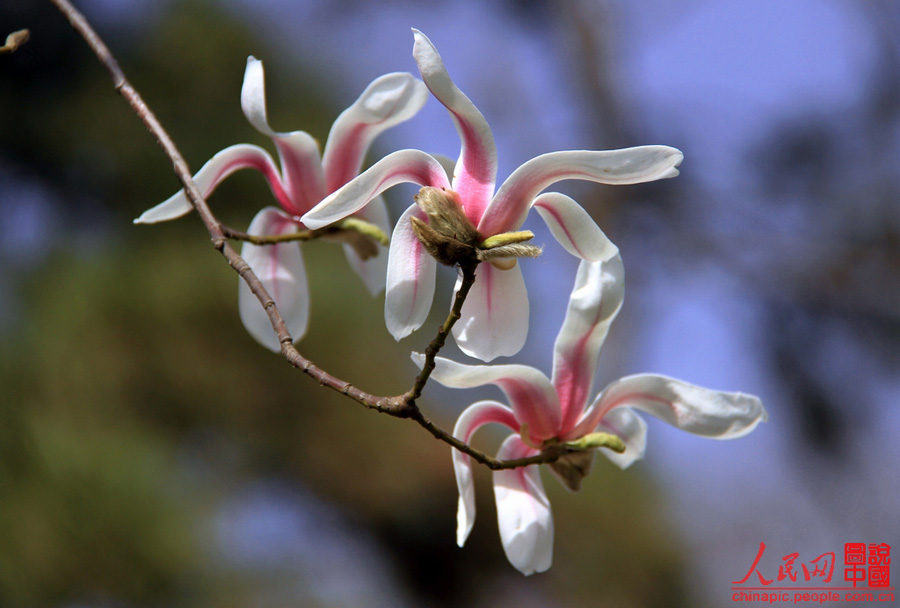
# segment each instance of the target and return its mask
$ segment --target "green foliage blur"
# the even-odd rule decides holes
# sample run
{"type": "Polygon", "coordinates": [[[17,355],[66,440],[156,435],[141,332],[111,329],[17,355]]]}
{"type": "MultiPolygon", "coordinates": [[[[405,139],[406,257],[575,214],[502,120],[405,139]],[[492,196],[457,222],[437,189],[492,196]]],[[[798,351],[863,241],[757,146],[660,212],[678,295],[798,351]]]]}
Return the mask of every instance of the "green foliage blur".
{"type": "MultiPolygon", "coordinates": [[[[448,448],[411,423],[374,414],[319,386],[247,336],[236,315],[237,278],[211,246],[201,224],[192,217],[157,226],[132,226],[131,219],[179,188],[167,161],[82,43],[47,3],[3,3],[0,24],[32,28],[32,40],[15,55],[0,58],[0,73],[7,92],[0,98],[1,159],[21,178],[38,181],[59,199],[58,221],[39,263],[10,271],[10,279],[24,305],[0,345],[0,606],[126,605],[141,606],[255,606],[274,586],[277,575],[223,561],[214,522],[223,502],[257,479],[276,479],[305,488],[373,540],[411,605],[489,605],[514,589],[517,597],[569,606],[678,606],[687,604],[678,546],[652,483],[637,470],[623,474],[600,459],[580,495],[570,495],[546,477],[557,524],[556,563],[549,573],[524,580],[505,560],[498,539],[488,470],[477,470],[479,519],[465,549],[455,547],[456,490],[448,448]]],[[[350,100],[331,99],[328,84],[312,80],[306,57],[289,57],[215,5],[179,1],[166,16],[128,32],[101,31],[123,67],[195,169],[222,147],[246,141],[272,147],[245,122],[238,101],[247,54],[266,60],[271,120],[276,129],[305,129],[323,142],[331,121],[350,100]]],[[[370,299],[333,244],[304,245],[313,296],[312,327],[300,349],[322,367],[374,393],[394,394],[406,390],[416,372],[407,355],[430,340],[426,329],[400,345],[391,340],[382,323],[383,298],[370,299]]],[[[228,179],[210,200],[225,222],[242,229],[261,206],[274,203],[260,175],[244,172],[228,179]]],[[[426,390],[425,411],[447,428],[469,402],[464,394],[446,405],[429,400],[426,390]]],[[[341,605],[299,590],[300,605],[341,605]]],[[[300,572],[293,584],[316,586],[300,572]]],[[[381,592],[377,585],[370,590],[373,606],[381,592]]],[[[439,323],[440,305],[426,328],[439,323]]],[[[487,433],[482,448],[495,449],[487,433]]]]}

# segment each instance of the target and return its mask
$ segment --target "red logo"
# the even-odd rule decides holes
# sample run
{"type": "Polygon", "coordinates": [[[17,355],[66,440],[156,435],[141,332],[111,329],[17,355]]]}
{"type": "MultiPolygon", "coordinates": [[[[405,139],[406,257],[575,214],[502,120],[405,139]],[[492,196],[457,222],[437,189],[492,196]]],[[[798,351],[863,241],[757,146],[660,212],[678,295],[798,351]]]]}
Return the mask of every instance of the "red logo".
{"type": "Polygon", "coordinates": [[[781,601],[795,603],[837,601],[894,601],[893,589],[890,585],[891,546],[886,543],[845,543],[843,553],[843,581],[839,578],[833,582],[836,560],[836,552],[827,552],[806,561],[798,561],[800,554],[795,552],[782,557],[777,565],[777,572],[773,565],[761,566],[766,548],[765,543],[761,542],[757,554],[743,578],[732,581],[733,601],[746,602],[772,602],[781,601]],[[770,578],[763,573],[778,572],[770,578]],[[841,586],[841,581],[850,585],[841,586]]]}

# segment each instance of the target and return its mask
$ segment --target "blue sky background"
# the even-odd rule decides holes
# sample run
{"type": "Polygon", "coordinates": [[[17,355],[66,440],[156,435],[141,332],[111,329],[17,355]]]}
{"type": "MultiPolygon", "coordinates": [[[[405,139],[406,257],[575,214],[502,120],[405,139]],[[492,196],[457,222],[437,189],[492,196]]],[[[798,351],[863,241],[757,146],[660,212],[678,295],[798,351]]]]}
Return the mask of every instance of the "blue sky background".
{"type": "MultiPolygon", "coordinates": [[[[622,375],[644,371],[662,373],[714,388],[759,394],[772,420],[741,440],[720,442],[696,438],[651,421],[647,459],[638,466],[663,484],[672,526],[679,528],[692,569],[690,581],[698,598],[713,603],[747,570],[761,541],[768,545],[767,574],[774,574],[781,556],[797,550],[804,561],[853,541],[895,543],[900,540],[899,495],[900,448],[895,439],[900,426],[900,383],[894,370],[864,364],[870,355],[855,341],[835,336],[830,350],[809,355],[822,360],[823,378],[849,373],[866,386],[865,403],[846,403],[851,420],[859,409],[859,424],[847,430],[851,449],[840,472],[832,459],[799,449],[790,396],[774,376],[765,349],[772,327],[765,322],[759,286],[729,264],[697,251],[727,244],[730,255],[769,277],[847,245],[814,215],[785,201],[764,201],[767,185],[753,164],[780,129],[820,116],[838,129],[852,130],[886,52],[880,27],[893,32],[890,49],[897,54],[898,11],[872,16],[885,3],[844,0],[646,1],[571,3],[605,50],[625,131],[636,138],[623,145],[667,144],[685,151],[682,175],[640,195],[647,198],[658,192],[688,210],[690,232],[661,237],[642,233],[641,213],[603,227],[622,250],[629,279],[625,307],[612,332],[598,372],[598,387],[622,375]]],[[[584,64],[580,65],[571,21],[547,18],[543,11],[513,13],[513,2],[390,2],[365,5],[283,0],[226,0],[219,5],[268,37],[269,48],[253,52],[269,66],[289,66],[298,58],[321,68],[321,78],[309,86],[327,86],[348,103],[376,76],[387,71],[413,71],[411,26],[424,31],[437,46],[456,84],[475,102],[493,129],[499,152],[498,183],[525,161],[543,152],[591,147],[605,119],[591,104],[584,64]]],[[[547,370],[575,265],[534,217],[527,224],[548,247],[540,261],[523,264],[532,303],[532,331],[520,360],[547,370]]],[[[289,529],[301,534],[300,513],[324,513],[314,502],[262,483],[222,509],[221,521],[243,521],[247,526],[224,525],[222,542],[248,556],[262,544],[277,552],[294,550],[268,541],[289,529]]],[[[26,268],[54,233],[53,216],[37,184],[20,184],[11,196],[36,203],[17,207],[0,228],[0,247],[26,268]]],[[[459,141],[444,108],[432,99],[415,119],[387,132],[379,141],[382,151],[411,146],[456,157],[459,141]]],[[[163,12],[164,2],[93,0],[80,3],[102,28],[132,27],[163,12]]],[[[900,171],[900,133],[894,132],[892,153],[879,161],[900,171]]],[[[855,166],[845,179],[852,184],[868,184],[877,175],[855,166]]],[[[0,298],[8,324],[20,304],[4,288],[0,298]]],[[[857,198],[848,213],[879,218],[864,197],[857,198]]],[[[354,553],[362,573],[377,562],[364,546],[354,553]]],[[[437,390],[435,396],[465,405],[476,396],[437,390]]],[[[900,313],[895,287],[885,287],[884,307],[900,313]]],[[[597,192],[603,186],[579,184],[562,189],[574,195],[597,192]]],[[[448,297],[453,274],[445,271],[436,302],[448,297]]],[[[391,200],[396,218],[409,195],[401,191],[391,200]]],[[[303,128],[269,117],[276,130],[303,128]]],[[[307,556],[296,558],[308,568],[316,563],[307,556]]],[[[187,159],[197,168],[206,158],[187,159]]]]}

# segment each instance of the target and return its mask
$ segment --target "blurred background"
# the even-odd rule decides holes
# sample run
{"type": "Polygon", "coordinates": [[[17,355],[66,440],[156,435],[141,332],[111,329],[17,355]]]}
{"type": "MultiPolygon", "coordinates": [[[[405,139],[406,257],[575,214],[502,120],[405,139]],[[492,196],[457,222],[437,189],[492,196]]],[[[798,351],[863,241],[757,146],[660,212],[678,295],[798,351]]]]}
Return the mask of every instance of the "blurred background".
{"type": "MultiPolygon", "coordinates": [[[[552,570],[525,579],[506,562],[499,542],[489,471],[476,468],[479,517],[465,549],[455,547],[456,492],[448,449],[413,424],[372,413],[319,387],[247,336],[237,317],[237,281],[194,216],[156,226],[133,226],[130,220],[180,188],[164,155],[111,85],[107,74],[47,1],[0,3],[0,35],[30,27],[32,39],[14,55],[0,56],[0,542],[0,606],[183,606],[723,606],[765,542],[760,572],[774,579],[783,556],[797,552],[799,565],[851,542],[900,544],[900,409],[900,6],[887,0],[514,1],[85,0],[78,2],[195,170],[228,144],[247,142],[275,149],[244,120],[238,99],[247,55],[265,60],[270,123],[279,131],[304,129],[323,142],[332,121],[378,74],[415,70],[410,27],[421,28],[435,43],[456,83],[484,113],[498,142],[500,181],[524,161],[548,151],[667,144],[685,151],[681,177],[627,188],[571,181],[554,187],[577,198],[620,247],[628,274],[627,300],[601,357],[596,389],[625,374],[656,371],[708,387],[761,395],[771,419],[746,438],[725,443],[693,437],[651,420],[647,457],[624,473],[600,458],[578,495],[545,477],[557,528],[552,570]]],[[[408,353],[425,347],[450,302],[453,272],[442,268],[432,317],[423,330],[397,345],[383,327],[383,296],[372,300],[332,243],[304,245],[312,293],[311,330],[299,349],[323,367],[373,393],[402,393],[416,374],[408,353]]],[[[543,257],[522,263],[531,298],[531,334],[517,361],[548,370],[576,265],[534,217],[526,225],[546,247],[543,257]]],[[[414,147],[456,158],[459,141],[444,108],[432,98],[420,115],[380,137],[368,162],[397,148],[414,147]]],[[[210,204],[226,223],[241,229],[272,196],[258,173],[240,171],[215,191],[210,204]]],[[[420,405],[447,429],[467,404],[500,391],[451,391],[429,384],[420,405]]],[[[387,194],[394,218],[408,205],[415,188],[398,187],[387,194]]],[[[484,430],[475,444],[492,453],[500,437],[484,430]]]]}

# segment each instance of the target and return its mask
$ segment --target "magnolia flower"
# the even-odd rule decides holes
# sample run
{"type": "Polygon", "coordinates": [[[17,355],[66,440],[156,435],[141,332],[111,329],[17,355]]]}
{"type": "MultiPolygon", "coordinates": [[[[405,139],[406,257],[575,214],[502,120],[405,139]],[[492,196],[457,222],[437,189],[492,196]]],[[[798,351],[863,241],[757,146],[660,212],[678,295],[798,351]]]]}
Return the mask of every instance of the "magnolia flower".
{"type": "MultiPolygon", "coordinates": [[[[461,149],[451,180],[438,161],[419,150],[402,150],[387,156],[307,213],[302,219],[310,227],[324,226],[359,210],[380,193],[397,183],[410,182],[447,191],[447,199],[460,206],[474,233],[485,238],[517,230],[525,220],[531,206],[536,207],[556,239],[573,255],[593,261],[608,260],[617,250],[600,244],[608,242],[587,213],[573,199],[558,193],[538,194],[553,183],[567,179],[582,179],[607,184],[631,184],[675,176],[683,153],[666,146],[648,146],[608,151],[564,151],[541,155],[520,166],[495,192],[497,161],[496,148],[489,125],[473,103],[454,85],[435,47],[424,34],[414,29],[415,42],[413,54],[425,84],[450,113],[461,139],[461,149]]],[[[510,356],[521,350],[527,335],[529,315],[528,299],[521,273],[514,259],[483,264],[452,333],[464,353],[488,361],[500,355],[510,356]]],[[[415,234],[411,218],[427,223],[430,217],[414,204],[400,218],[393,233],[388,262],[385,314],[387,328],[398,341],[422,325],[432,305],[436,264],[415,234]]]]}
{"type": "MultiPolygon", "coordinates": [[[[375,79],[356,101],[336,119],[330,132],[321,158],[317,142],[305,132],[278,133],[271,129],[267,121],[263,63],[251,56],[247,62],[241,96],[242,109],[251,126],[274,141],[280,160],[280,170],[268,152],[256,145],[238,144],[220,151],[201,168],[194,179],[203,196],[208,197],[223,179],[239,169],[252,168],[263,174],[281,208],[265,207],[254,217],[247,231],[253,235],[283,235],[307,228],[299,218],[329,194],[345,184],[358,174],[364,157],[372,141],[383,131],[414,116],[427,100],[427,91],[422,82],[405,73],[390,73],[375,79]]],[[[306,273],[298,241],[267,246],[243,244],[242,255],[260,279],[276,303],[294,340],[302,337],[307,329],[309,301],[306,273]]],[[[387,262],[373,242],[360,234],[346,232],[336,237],[343,241],[348,261],[374,296],[383,288],[387,262]]],[[[278,352],[281,348],[267,315],[245,283],[241,280],[239,295],[240,316],[249,333],[264,346],[278,352]]],[[[167,200],[142,214],[134,223],[155,223],[183,216],[193,209],[184,192],[180,191],[167,200]]],[[[358,211],[356,216],[388,232],[390,228],[385,203],[378,197],[372,205],[358,211]]]]}
{"type": "MultiPolygon", "coordinates": [[[[462,412],[454,428],[454,436],[468,444],[477,428],[489,423],[503,424],[513,432],[501,445],[496,458],[515,459],[536,455],[549,446],[572,448],[550,466],[567,488],[577,490],[583,477],[590,471],[594,449],[598,445],[596,432],[609,433],[621,439],[625,450],[618,454],[605,449],[602,453],[623,469],[644,456],[647,424],[634,410],[645,412],[692,434],[721,439],[737,438],[750,432],[768,417],[758,397],[710,390],[663,376],[647,374],[627,376],[608,385],[586,409],[598,356],[611,323],[621,307],[623,296],[623,268],[619,255],[605,263],[581,261],[565,319],[556,340],[551,380],[535,368],[523,365],[463,365],[439,357],[431,377],[448,387],[469,388],[493,383],[503,390],[511,407],[491,400],[474,403],[462,412]]],[[[548,570],[552,560],[553,526],[551,510],[536,464],[492,473],[501,540],[509,561],[525,575],[548,570]]],[[[457,543],[462,546],[470,533],[475,519],[475,499],[470,458],[454,449],[453,462],[460,496],[457,520],[457,543]]],[[[425,357],[414,353],[413,360],[421,367],[425,357]]]]}

